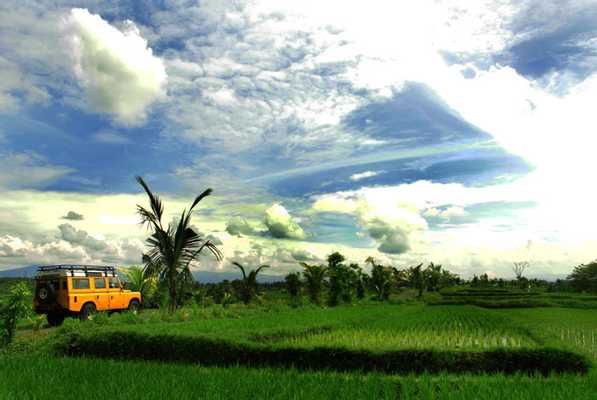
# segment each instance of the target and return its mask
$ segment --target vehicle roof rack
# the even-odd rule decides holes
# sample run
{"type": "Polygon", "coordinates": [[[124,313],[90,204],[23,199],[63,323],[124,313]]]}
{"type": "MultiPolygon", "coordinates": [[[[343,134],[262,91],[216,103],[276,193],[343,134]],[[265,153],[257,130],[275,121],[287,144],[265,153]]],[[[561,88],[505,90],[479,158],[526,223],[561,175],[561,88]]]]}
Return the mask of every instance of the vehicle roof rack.
{"type": "Polygon", "coordinates": [[[63,271],[67,271],[71,273],[71,277],[76,272],[84,272],[86,277],[90,272],[105,272],[107,276],[109,273],[113,276],[117,276],[116,266],[85,265],[73,264],[62,264],[58,265],[39,266],[37,272],[63,271]]]}

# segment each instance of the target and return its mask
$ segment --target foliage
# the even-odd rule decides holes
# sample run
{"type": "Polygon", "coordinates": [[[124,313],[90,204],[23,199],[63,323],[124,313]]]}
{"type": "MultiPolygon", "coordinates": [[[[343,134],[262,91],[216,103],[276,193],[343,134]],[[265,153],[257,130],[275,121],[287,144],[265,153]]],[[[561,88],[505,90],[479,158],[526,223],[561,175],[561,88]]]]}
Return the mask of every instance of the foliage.
{"type": "Polygon", "coordinates": [[[318,265],[311,265],[301,262],[301,265],[304,269],[303,275],[305,279],[305,284],[307,292],[311,301],[315,304],[320,305],[321,303],[321,296],[323,289],[326,272],[326,267],[318,265]]]}
{"type": "Polygon", "coordinates": [[[240,293],[240,297],[244,304],[249,304],[255,295],[258,294],[258,288],[257,277],[259,273],[262,269],[269,268],[269,265],[261,265],[256,269],[251,271],[247,274],[244,267],[240,263],[235,262],[231,263],[241,270],[242,274],[242,281],[240,293]]]}
{"type": "Polygon", "coordinates": [[[139,266],[131,266],[128,268],[119,270],[124,274],[127,281],[127,285],[131,290],[140,292],[143,300],[144,306],[151,307],[159,304],[157,301],[158,281],[156,275],[149,275],[145,269],[139,266]]]}
{"type": "Polygon", "coordinates": [[[371,265],[371,276],[369,280],[369,284],[372,290],[374,291],[376,299],[379,301],[383,301],[388,300],[392,284],[392,274],[393,270],[389,268],[376,263],[372,257],[368,257],[366,261],[368,263],[371,265]]]}
{"type": "Polygon", "coordinates": [[[6,302],[2,305],[0,305],[0,315],[1,343],[6,345],[12,342],[16,329],[18,320],[31,314],[31,292],[26,284],[22,282],[19,282],[10,289],[10,293],[6,302]]]}
{"type": "Polygon", "coordinates": [[[597,293],[597,260],[587,264],[582,264],[574,268],[573,272],[567,277],[570,283],[571,287],[579,291],[585,291],[595,293],[597,293]]]}
{"type": "Polygon", "coordinates": [[[513,271],[515,274],[517,280],[521,279],[524,272],[530,266],[529,262],[525,261],[521,261],[519,262],[514,262],[513,265],[513,271]]]}
{"type": "Polygon", "coordinates": [[[448,371],[453,372],[493,373],[538,372],[546,375],[552,372],[573,372],[586,373],[590,365],[585,358],[574,353],[555,349],[502,349],[479,352],[419,350],[412,349],[377,352],[330,347],[274,347],[198,336],[158,335],[138,333],[131,331],[114,331],[98,334],[78,335],[72,336],[69,354],[104,358],[108,357],[173,362],[199,363],[218,366],[245,365],[255,367],[290,367],[313,370],[364,371],[377,371],[396,374],[448,371]]]}
{"type": "Polygon", "coordinates": [[[441,280],[442,274],[442,265],[435,265],[432,261],[425,270],[424,274],[425,274],[427,290],[430,291],[438,291],[440,287],[441,280]]]}
{"type": "Polygon", "coordinates": [[[289,293],[290,297],[295,305],[300,299],[301,284],[300,273],[296,272],[294,273],[290,273],[285,276],[285,281],[288,294],[289,293]]]}
{"type": "Polygon", "coordinates": [[[356,294],[357,299],[361,300],[365,298],[366,292],[366,288],[369,282],[369,277],[362,269],[357,263],[352,263],[348,266],[354,271],[354,277],[355,281],[354,283],[356,294]]]}
{"type": "Polygon", "coordinates": [[[329,292],[327,302],[329,306],[337,306],[340,302],[349,303],[352,301],[353,289],[356,285],[358,278],[358,272],[359,268],[357,264],[352,264],[348,267],[345,263],[344,265],[345,257],[338,252],[334,252],[327,257],[328,265],[327,269],[329,292]]]}
{"type": "Polygon", "coordinates": [[[418,291],[418,297],[422,297],[423,292],[426,286],[425,272],[422,269],[422,264],[420,264],[415,267],[410,267],[407,271],[409,283],[418,291]]]}
{"type": "Polygon", "coordinates": [[[177,224],[169,224],[166,229],[162,222],[164,207],[159,197],[152,192],[142,178],[138,176],[137,181],[144,189],[150,199],[150,210],[137,204],[137,211],[143,223],[154,231],[148,239],[147,243],[150,249],[144,258],[146,275],[156,276],[167,282],[170,302],[169,309],[172,314],[178,306],[178,295],[181,285],[192,279],[190,271],[190,265],[204,249],[209,250],[219,261],[222,257],[220,251],[213,243],[199,235],[190,225],[191,218],[194,208],[202,199],[211,194],[212,190],[208,189],[196,197],[188,211],[183,211],[177,224]]]}

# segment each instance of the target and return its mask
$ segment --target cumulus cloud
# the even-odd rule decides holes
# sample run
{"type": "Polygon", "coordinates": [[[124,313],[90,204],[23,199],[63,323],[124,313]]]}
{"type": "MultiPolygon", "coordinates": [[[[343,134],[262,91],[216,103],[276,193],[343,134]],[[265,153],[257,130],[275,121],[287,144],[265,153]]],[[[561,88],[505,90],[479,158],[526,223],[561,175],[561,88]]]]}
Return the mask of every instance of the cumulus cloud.
{"type": "Polygon", "coordinates": [[[275,238],[282,238],[297,239],[301,240],[306,238],[306,234],[297,222],[292,217],[284,207],[278,203],[274,203],[271,207],[266,210],[264,222],[270,234],[275,238]]]}
{"type": "Polygon", "coordinates": [[[402,254],[408,252],[411,247],[411,237],[416,236],[427,229],[426,221],[421,217],[419,208],[411,202],[399,201],[400,197],[389,196],[385,193],[361,191],[347,193],[339,193],[319,196],[313,205],[313,210],[320,212],[330,212],[350,214],[356,216],[358,223],[369,236],[377,242],[379,252],[391,254],[402,254]]]}
{"type": "Polygon", "coordinates": [[[111,114],[117,122],[127,125],[140,125],[146,120],[148,107],[164,93],[164,87],[167,77],[165,68],[161,59],[155,56],[137,27],[130,20],[119,30],[97,15],[91,14],[88,10],[75,8],[64,20],[65,30],[71,47],[75,73],[80,83],[85,89],[89,109],[94,112],[111,114]]]}
{"type": "Polygon", "coordinates": [[[60,231],[61,239],[70,243],[94,250],[104,250],[107,246],[106,242],[102,240],[97,239],[89,235],[86,231],[77,229],[71,225],[67,223],[58,226],[60,231]]]}
{"type": "Polygon", "coordinates": [[[226,230],[229,234],[238,236],[243,235],[253,235],[258,233],[258,230],[251,225],[247,220],[239,216],[237,216],[229,220],[226,225],[226,230]]]}
{"type": "Polygon", "coordinates": [[[73,211],[69,211],[66,215],[62,217],[62,219],[75,221],[79,221],[84,219],[84,217],[83,215],[73,211]]]}
{"type": "Polygon", "coordinates": [[[466,211],[462,207],[456,206],[452,206],[444,209],[442,209],[431,207],[424,211],[423,214],[425,217],[438,218],[448,220],[454,217],[460,217],[466,215],[466,211]]]}

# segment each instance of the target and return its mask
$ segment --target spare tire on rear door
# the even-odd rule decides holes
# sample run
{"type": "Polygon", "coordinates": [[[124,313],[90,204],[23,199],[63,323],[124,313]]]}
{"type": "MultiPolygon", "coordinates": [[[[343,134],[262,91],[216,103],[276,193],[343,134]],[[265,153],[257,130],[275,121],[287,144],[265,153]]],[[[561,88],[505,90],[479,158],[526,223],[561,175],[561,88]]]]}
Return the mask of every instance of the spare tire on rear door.
{"type": "Polygon", "coordinates": [[[37,300],[41,303],[48,304],[53,302],[56,298],[56,290],[52,284],[48,282],[49,283],[40,283],[37,287],[36,292],[36,296],[37,300]]]}

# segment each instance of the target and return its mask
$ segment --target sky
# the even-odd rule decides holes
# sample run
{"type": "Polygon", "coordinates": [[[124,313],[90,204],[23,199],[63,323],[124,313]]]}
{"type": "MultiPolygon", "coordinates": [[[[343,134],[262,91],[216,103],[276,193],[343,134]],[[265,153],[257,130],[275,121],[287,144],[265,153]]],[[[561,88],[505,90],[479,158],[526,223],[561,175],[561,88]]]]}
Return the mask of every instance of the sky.
{"type": "Polygon", "coordinates": [[[5,0],[0,3],[0,270],[29,265],[61,263],[139,265],[149,231],[140,225],[135,206],[149,204],[134,176],[141,175],[165,201],[166,221],[173,221],[197,194],[211,186],[214,194],[202,201],[193,217],[194,227],[222,249],[224,261],[201,257],[193,269],[232,272],[232,260],[252,267],[269,263],[269,274],[280,275],[300,269],[299,262],[320,263],[335,250],[361,265],[368,256],[399,268],[433,261],[466,278],[486,273],[491,277],[513,278],[512,262],[529,261],[528,277],[563,278],[577,265],[597,258],[597,194],[593,164],[597,141],[595,103],[597,96],[597,1],[332,1],[190,1],[184,0],[62,1],[5,0]]]}

